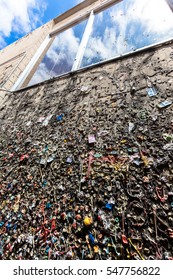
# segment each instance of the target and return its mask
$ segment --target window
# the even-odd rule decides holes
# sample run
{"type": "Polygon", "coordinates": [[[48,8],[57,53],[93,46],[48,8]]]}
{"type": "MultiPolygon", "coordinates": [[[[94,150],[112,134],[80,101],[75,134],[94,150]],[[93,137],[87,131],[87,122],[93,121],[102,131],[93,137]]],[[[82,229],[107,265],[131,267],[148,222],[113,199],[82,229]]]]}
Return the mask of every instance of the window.
{"type": "Polygon", "coordinates": [[[162,42],[173,38],[173,19],[172,12],[167,2],[171,2],[173,0],[154,0],[123,0],[118,2],[99,13],[91,12],[89,19],[82,22],[59,34],[55,37],[53,42],[39,66],[29,84],[30,85],[41,82],[56,76],[106,60],[120,56],[126,53],[132,52],[141,48],[162,42]],[[80,63],[77,63],[79,58],[80,63]],[[90,20],[92,14],[92,20],[90,20]]]}
{"type": "Polygon", "coordinates": [[[124,0],[96,15],[94,20],[93,29],[88,42],[84,55],[81,66],[82,67],[89,65],[127,53],[143,47],[148,46],[173,37],[173,18],[172,13],[165,1],[166,0],[159,0],[155,1],[151,0],[124,0]]]}
{"type": "Polygon", "coordinates": [[[39,66],[34,75],[28,85],[32,85],[51,78],[61,75],[70,71],[72,67],[75,60],[76,56],[84,30],[86,25],[86,21],[83,22],[61,33],[55,37],[53,42],[39,66]]]}

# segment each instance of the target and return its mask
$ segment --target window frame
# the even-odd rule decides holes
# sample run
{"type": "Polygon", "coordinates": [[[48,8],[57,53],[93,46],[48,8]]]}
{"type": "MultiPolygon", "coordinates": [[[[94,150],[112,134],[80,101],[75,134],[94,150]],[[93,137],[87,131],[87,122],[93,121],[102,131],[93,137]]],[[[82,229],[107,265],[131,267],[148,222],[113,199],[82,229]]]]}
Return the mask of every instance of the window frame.
{"type": "MultiPolygon", "coordinates": [[[[78,24],[87,19],[87,23],[83,34],[81,40],[76,56],[75,61],[70,71],[66,73],[61,74],[56,77],[58,77],[77,71],[95,66],[99,64],[111,61],[119,58],[120,57],[125,57],[132,53],[137,53],[143,50],[145,50],[163,45],[163,43],[169,43],[173,41],[173,39],[164,40],[160,42],[151,44],[152,45],[147,46],[125,53],[120,56],[120,55],[89,65],[82,67],[80,67],[89,38],[92,31],[92,27],[94,22],[95,15],[101,12],[118,3],[124,1],[122,0],[86,0],[63,14],[54,19],[53,20],[54,24],[51,31],[50,30],[48,34],[25,69],[11,89],[13,91],[20,89],[27,79],[30,73],[38,62],[40,57],[45,55],[48,50],[53,42],[56,36],[70,28],[78,24]],[[46,51],[46,49],[50,43],[49,47],[46,51]],[[73,10],[75,12],[73,15],[73,10]]],[[[36,70],[31,78],[35,75],[36,70]]],[[[165,2],[169,5],[167,0],[165,2]]],[[[42,82],[49,80],[43,80],[42,82]]]]}

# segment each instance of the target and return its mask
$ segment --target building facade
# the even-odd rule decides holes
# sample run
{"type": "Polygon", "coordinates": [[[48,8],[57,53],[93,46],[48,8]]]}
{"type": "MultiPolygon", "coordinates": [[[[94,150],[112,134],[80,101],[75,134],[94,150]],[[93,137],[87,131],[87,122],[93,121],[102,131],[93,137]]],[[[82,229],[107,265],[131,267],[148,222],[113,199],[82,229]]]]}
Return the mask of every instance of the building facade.
{"type": "MultiPolygon", "coordinates": [[[[96,59],[92,65],[88,65],[32,85],[10,92],[5,92],[0,111],[0,195],[0,259],[81,259],[85,260],[128,259],[172,259],[173,255],[172,239],[173,235],[173,191],[172,187],[173,177],[172,171],[173,133],[172,95],[173,85],[173,45],[170,39],[142,49],[134,50],[123,55],[100,62],[96,59]]],[[[110,1],[84,1],[81,7],[90,15],[91,23],[93,14],[89,7],[97,2],[102,5],[110,1]]],[[[50,23],[45,28],[45,39],[48,31],[50,37],[58,30],[50,23]]],[[[69,17],[73,17],[72,12],[73,8],[69,13],[69,17]]],[[[65,14],[58,19],[64,20],[65,14]]],[[[81,52],[75,58],[81,58],[81,52]]],[[[89,52],[91,58],[93,53],[89,52]]]]}

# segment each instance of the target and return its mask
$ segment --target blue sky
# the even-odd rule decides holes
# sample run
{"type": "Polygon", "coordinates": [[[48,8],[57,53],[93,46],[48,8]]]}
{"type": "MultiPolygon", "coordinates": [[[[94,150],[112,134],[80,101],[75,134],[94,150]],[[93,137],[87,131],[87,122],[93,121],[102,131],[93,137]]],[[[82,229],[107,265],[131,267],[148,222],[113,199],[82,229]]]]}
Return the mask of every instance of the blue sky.
{"type": "Polygon", "coordinates": [[[58,15],[64,12],[83,1],[84,0],[0,0],[0,49],[4,48],[5,46],[10,44],[22,37],[29,32],[35,29],[41,25],[49,21],[54,18],[58,15]]]}

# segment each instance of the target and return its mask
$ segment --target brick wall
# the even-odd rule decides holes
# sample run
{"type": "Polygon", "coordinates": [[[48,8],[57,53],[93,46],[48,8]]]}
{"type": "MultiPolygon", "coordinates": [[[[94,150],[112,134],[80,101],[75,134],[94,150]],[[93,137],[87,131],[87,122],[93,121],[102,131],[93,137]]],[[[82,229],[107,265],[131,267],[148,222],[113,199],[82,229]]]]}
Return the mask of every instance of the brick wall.
{"type": "Polygon", "coordinates": [[[28,64],[41,44],[48,34],[52,27],[53,23],[52,21],[51,21],[32,32],[31,32],[22,38],[0,51],[0,83],[1,87],[11,90],[9,89],[12,87],[28,64]]]}

